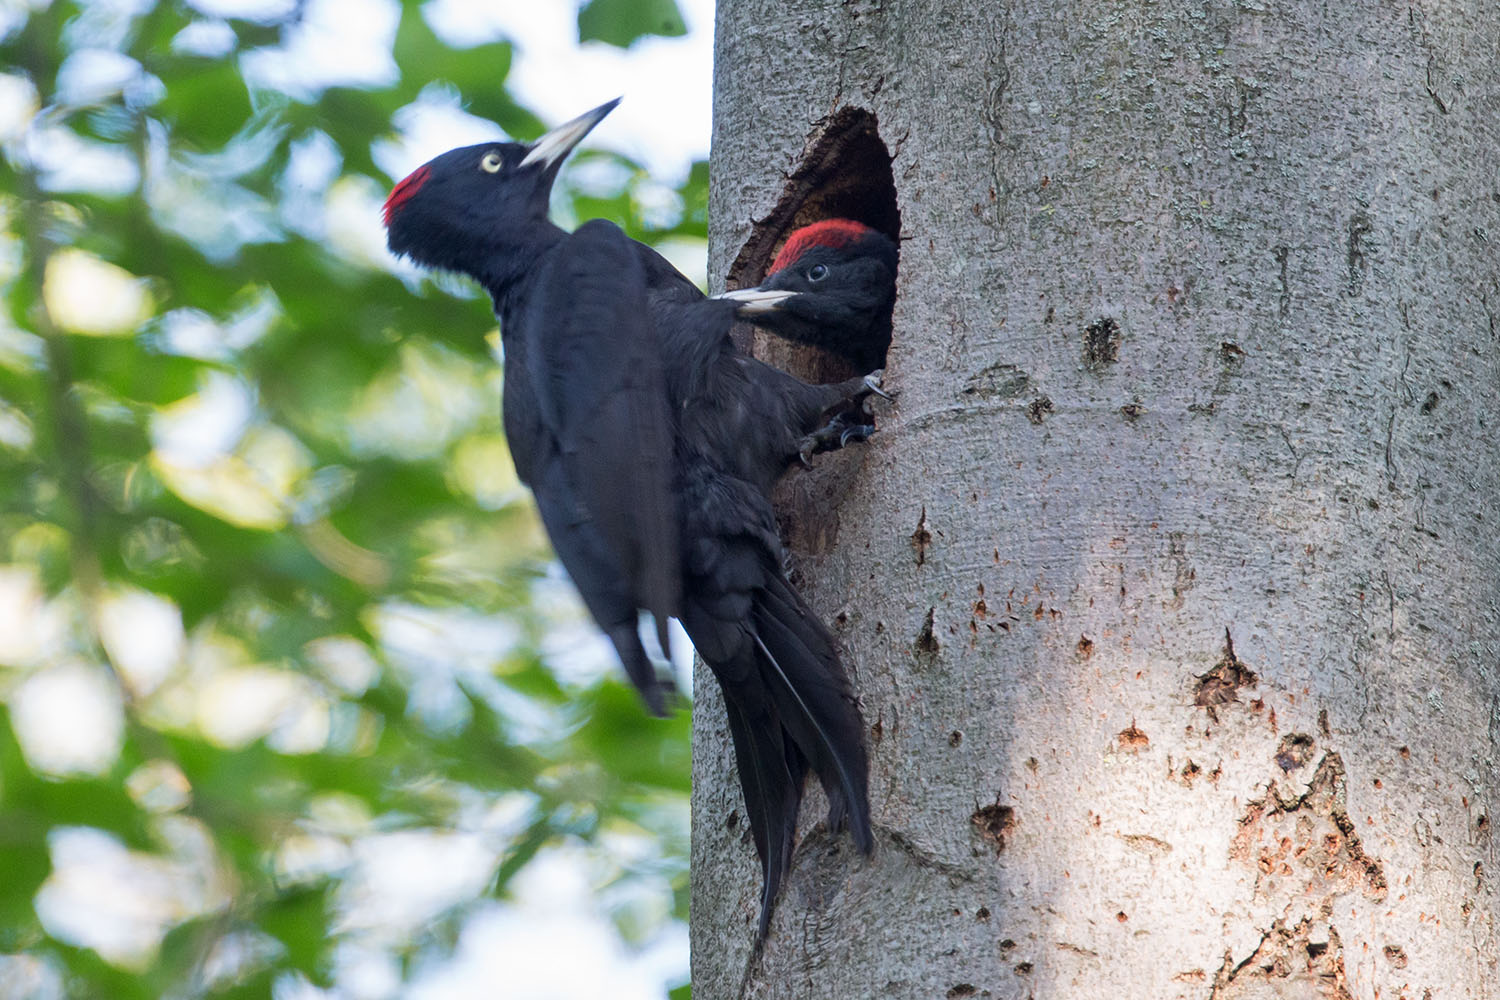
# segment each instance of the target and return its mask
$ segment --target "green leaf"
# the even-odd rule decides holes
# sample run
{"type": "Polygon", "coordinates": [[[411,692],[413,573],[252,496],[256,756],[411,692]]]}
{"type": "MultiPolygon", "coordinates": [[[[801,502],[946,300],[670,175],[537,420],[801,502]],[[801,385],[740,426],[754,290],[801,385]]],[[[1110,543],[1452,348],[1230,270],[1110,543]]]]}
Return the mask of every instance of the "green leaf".
{"type": "Polygon", "coordinates": [[[119,400],[161,406],[186,397],[198,388],[205,366],[195,359],[156,353],[145,348],[137,339],[105,338],[90,339],[74,338],[75,379],[81,382],[96,382],[119,400]]]}
{"type": "Polygon", "coordinates": [[[68,996],[93,1000],[160,1000],[161,994],[150,986],[147,980],[135,971],[120,968],[108,963],[93,950],[56,944],[51,949],[63,959],[69,974],[68,996]]]}
{"type": "Polygon", "coordinates": [[[404,74],[400,93],[407,100],[414,99],[421,89],[436,81],[448,81],[462,94],[467,111],[494,122],[511,135],[524,136],[539,134],[544,130],[539,119],[511,99],[504,87],[513,55],[512,46],[507,42],[483,44],[465,48],[451,48],[438,39],[416,6],[404,10],[392,53],[400,66],[413,68],[414,72],[404,74]]]}
{"type": "Polygon", "coordinates": [[[172,125],[175,137],[200,150],[220,147],[239,131],[251,117],[252,110],[248,91],[233,60],[192,60],[193,69],[171,80],[166,95],[153,110],[172,125]]]}
{"type": "Polygon", "coordinates": [[[14,820],[9,817],[0,827],[0,841],[6,861],[6,877],[0,881],[0,953],[14,953],[29,944],[41,932],[33,908],[33,899],[50,871],[50,858],[44,841],[14,837],[8,828],[14,820]]]}
{"type": "Polygon", "coordinates": [[[686,740],[690,737],[691,721],[688,713],[680,712],[666,719],[657,719],[648,714],[635,691],[624,683],[611,679],[601,683],[583,699],[588,717],[573,740],[594,759],[609,762],[609,775],[620,780],[684,792],[688,792],[691,761],[686,740]]]}
{"type": "Polygon", "coordinates": [[[0,709],[0,773],[5,777],[0,789],[0,854],[8,858],[14,849],[20,862],[27,858],[27,847],[45,843],[46,834],[55,826],[90,826],[113,833],[130,845],[144,848],[152,845],[145,814],[131,800],[122,784],[126,766],[118,763],[113,774],[97,778],[52,779],[36,776],[26,763],[11,726],[8,711],[0,709]]]}
{"type": "Polygon", "coordinates": [[[305,974],[315,983],[326,982],[325,955],[331,943],[326,937],[326,928],[331,916],[330,899],[331,884],[324,883],[315,887],[295,889],[283,892],[273,901],[261,909],[258,921],[260,928],[279,940],[286,949],[285,964],[305,974]]]}
{"type": "Polygon", "coordinates": [[[274,46],[283,40],[283,25],[279,23],[266,23],[236,18],[230,18],[229,23],[241,46],[248,48],[274,46]]]}
{"type": "MultiPolygon", "coordinates": [[[[370,156],[371,139],[392,132],[392,115],[404,102],[394,91],[369,91],[346,87],[329,87],[310,108],[295,106],[288,109],[287,120],[296,126],[321,129],[338,145],[347,169],[373,175],[379,172],[370,156]]],[[[302,280],[315,280],[328,270],[331,260],[326,260],[315,270],[303,272],[302,280]]],[[[309,245],[295,248],[303,252],[322,249],[309,245]]]]}
{"type": "Polygon", "coordinates": [[[591,0],[578,14],[579,41],[583,42],[597,40],[622,48],[628,47],[639,38],[649,35],[678,37],[686,34],[686,25],[674,0],[591,0]]]}
{"type": "Polygon", "coordinates": [[[160,2],[153,5],[138,23],[136,33],[129,46],[129,53],[140,61],[149,72],[165,76],[174,76],[183,71],[178,61],[181,57],[171,51],[171,43],[178,33],[194,21],[193,12],[187,5],[160,2]]]}

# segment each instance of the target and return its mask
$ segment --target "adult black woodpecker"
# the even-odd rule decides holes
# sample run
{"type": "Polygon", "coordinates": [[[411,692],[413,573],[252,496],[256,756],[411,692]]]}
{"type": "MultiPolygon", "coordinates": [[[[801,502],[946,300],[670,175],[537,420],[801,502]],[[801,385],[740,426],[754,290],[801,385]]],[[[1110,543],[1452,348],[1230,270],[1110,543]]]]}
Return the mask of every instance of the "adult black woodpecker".
{"type": "Polygon", "coordinates": [[[723,298],[748,304],[765,302],[761,297],[780,290],[799,293],[763,306],[750,318],[755,324],[787,338],[819,346],[849,360],[859,370],[882,368],[891,340],[898,252],[896,244],[882,232],[848,218],[826,219],[796,230],[786,241],[759,287],[724,293],[723,298]]]}
{"type": "Polygon", "coordinates": [[[552,130],[534,144],[486,143],[450,150],[417,169],[395,187],[384,206],[389,248],[422,265],[470,275],[490,292],[500,323],[505,358],[504,425],[519,478],[532,488],[548,536],[594,619],[611,639],[630,678],[654,712],[664,712],[663,688],[637,634],[639,610],[653,615],[665,649],[665,622],[677,616],[723,690],[747,816],[764,873],[758,941],[763,940],[776,894],[789,865],[806,772],[816,772],[828,796],[832,829],[848,828],[861,851],[872,850],[863,723],[832,637],[784,577],[782,549],[767,495],[768,486],[830,415],[860,403],[872,386],[859,378],[837,386],[810,386],[735,352],[728,334],[737,311],[771,308],[794,293],[780,292],[733,301],[707,299],[662,257],[605,220],[592,220],[568,234],[547,219],[548,196],[562,160],[619,101],[612,101],[552,130]]]}

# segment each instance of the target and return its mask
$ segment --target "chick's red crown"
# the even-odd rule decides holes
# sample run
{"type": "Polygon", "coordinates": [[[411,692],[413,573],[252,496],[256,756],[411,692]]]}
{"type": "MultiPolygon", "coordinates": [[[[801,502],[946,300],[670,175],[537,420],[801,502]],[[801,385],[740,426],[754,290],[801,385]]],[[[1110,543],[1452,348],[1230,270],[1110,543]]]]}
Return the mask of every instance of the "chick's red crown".
{"type": "Polygon", "coordinates": [[[837,218],[819,221],[795,231],[784,245],[767,273],[774,273],[790,265],[810,249],[817,246],[840,248],[856,242],[873,231],[870,227],[850,219],[837,218]]]}

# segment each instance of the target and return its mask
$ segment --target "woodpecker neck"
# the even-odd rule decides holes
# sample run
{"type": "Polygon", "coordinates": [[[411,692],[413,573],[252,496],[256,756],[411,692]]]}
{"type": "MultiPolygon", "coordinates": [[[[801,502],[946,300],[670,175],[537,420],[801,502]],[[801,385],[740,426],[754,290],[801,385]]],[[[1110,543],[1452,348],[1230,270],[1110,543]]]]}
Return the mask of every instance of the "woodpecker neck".
{"type": "Polygon", "coordinates": [[[544,217],[522,231],[511,231],[487,241],[481,252],[464,255],[464,260],[454,268],[471,276],[487,289],[498,309],[516,285],[534,269],[537,261],[566,236],[565,232],[544,217]]]}

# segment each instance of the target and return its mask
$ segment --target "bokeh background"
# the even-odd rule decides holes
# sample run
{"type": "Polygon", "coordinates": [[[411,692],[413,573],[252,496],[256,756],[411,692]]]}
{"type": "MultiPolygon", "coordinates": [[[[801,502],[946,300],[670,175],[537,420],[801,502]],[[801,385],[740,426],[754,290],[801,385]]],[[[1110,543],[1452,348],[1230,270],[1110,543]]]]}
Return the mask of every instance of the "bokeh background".
{"type": "Polygon", "coordinates": [[[385,252],[379,206],[394,180],[450,146],[502,137],[524,139],[622,92],[627,99],[564,169],[553,207],[559,223],[608,216],[703,281],[712,0],[428,0],[198,0],[194,2],[5,0],[0,6],[0,630],[0,998],[35,998],[638,998],[687,997],[688,716],[649,719],[590,627],[514,475],[499,422],[503,362],[489,302],[464,280],[418,273],[385,252]]]}

